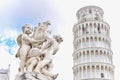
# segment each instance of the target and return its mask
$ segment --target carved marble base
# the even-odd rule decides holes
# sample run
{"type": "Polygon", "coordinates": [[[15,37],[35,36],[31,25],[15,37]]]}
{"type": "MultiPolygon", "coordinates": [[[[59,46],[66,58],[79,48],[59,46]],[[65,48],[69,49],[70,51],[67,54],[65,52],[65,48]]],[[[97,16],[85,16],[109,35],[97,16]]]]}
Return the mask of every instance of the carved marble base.
{"type": "Polygon", "coordinates": [[[15,80],[55,80],[49,77],[47,77],[39,73],[31,72],[26,72],[24,73],[18,73],[16,76],[15,80]]]}

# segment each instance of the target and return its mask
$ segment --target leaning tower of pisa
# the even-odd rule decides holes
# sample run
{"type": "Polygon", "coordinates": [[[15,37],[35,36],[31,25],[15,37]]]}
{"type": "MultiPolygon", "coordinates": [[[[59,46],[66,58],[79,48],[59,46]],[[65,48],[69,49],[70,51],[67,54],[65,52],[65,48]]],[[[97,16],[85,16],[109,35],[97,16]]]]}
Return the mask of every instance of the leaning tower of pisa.
{"type": "Polygon", "coordinates": [[[100,7],[94,6],[87,6],[78,10],[76,14],[78,22],[74,25],[73,29],[73,33],[74,37],[73,44],[74,48],[73,57],[74,64],[73,69],[74,80],[114,80],[114,68],[112,60],[113,51],[112,53],[111,49],[111,45],[110,32],[110,28],[109,24],[104,21],[103,16],[104,12],[103,11],[100,7]]]}

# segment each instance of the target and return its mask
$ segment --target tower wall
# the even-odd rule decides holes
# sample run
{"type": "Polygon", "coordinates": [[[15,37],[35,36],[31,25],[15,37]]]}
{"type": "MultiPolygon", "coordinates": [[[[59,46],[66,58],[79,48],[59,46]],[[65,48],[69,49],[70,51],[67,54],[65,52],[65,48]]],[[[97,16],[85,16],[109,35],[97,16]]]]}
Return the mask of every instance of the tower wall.
{"type": "Polygon", "coordinates": [[[112,53],[111,48],[111,40],[109,35],[110,31],[110,29],[109,24],[108,24],[104,21],[103,20],[103,10],[100,8],[96,6],[86,6],[77,11],[77,14],[76,12],[78,22],[74,25],[73,30],[74,39],[73,41],[74,49],[73,58],[74,64],[73,68],[74,80],[109,80],[114,80],[114,68],[112,60],[113,51],[112,53]]]}

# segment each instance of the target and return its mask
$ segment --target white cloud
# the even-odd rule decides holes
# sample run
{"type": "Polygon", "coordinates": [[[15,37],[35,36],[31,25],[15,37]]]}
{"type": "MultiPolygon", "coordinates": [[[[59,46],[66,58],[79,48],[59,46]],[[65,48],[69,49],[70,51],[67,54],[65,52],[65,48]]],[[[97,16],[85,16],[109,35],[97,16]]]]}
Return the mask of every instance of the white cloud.
{"type": "Polygon", "coordinates": [[[4,66],[6,66],[10,64],[9,61],[13,60],[12,59],[11,55],[9,55],[9,54],[6,50],[7,47],[5,46],[0,46],[0,52],[1,50],[0,55],[0,63],[1,65],[0,66],[4,68],[4,66]]]}
{"type": "Polygon", "coordinates": [[[1,33],[0,38],[0,68],[2,68],[7,69],[9,64],[11,65],[10,70],[10,79],[13,80],[14,80],[14,78],[16,74],[18,69],[17,70],[19,63],[18,59],[15,58],[15,55],[17,51],[18,47],[14,41],[16,40],[16,36],[18,35],[18,32],[14,30],[8,29],[4,30],[3,29],[3,33],[1,33]]]}
{"type": "Polygon", "coordinates": [[[17,31],[13,29],[8,28],[4,30],[4,38],[10,38],[15,40],[17,38],[18,34],[18,32],[17,31]]]}
{"type": "MultiPolygon", "coordinates": [[[[10,76],[11,80],[14,80],[15,75],[16,75],[17,70],[19,63],[18,65],[18,61],[19,60],[15,59],[14,55],[10,55],[6,49],[9,48],[5,45],[1,45],[3,46],[0,46],[0,68],[7,69],[9,64],[11,65],[10,70],[10,76]]],[[[14,50],[16,49],[15,47],[14,50]]]]}

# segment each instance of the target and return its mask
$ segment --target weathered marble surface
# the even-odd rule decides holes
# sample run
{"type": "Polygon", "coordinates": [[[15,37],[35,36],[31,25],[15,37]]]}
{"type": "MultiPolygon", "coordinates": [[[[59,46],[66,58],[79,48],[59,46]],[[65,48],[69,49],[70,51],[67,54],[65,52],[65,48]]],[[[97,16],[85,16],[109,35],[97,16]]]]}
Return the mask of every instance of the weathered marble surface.
{"type": "Polygon", "coordinates": [[[63,40],[61,36],[59,35],[57,35],[51,36],[51,32],[48,27],[49,24],[50,26],[50,22],[49,21],[45,21],[47,22],[39,23],[40,24],[36,27],[32,27],[31,25],[27,24],[26,24],[22,27],[23,33],[24,34],[20,34],[17,39],[17,42],[19,46],[18,53],[17,51],[16,57],[20,59],[21,60],[19,69],[19,73],[16,76],[15,80],[55,80],[57,78],[58,74],[59,73],[54,74],[51,72],[53,68],[53,64],[52,59],[53,61],[53,56],[56,54],[59,49],[59,45],[63,40]]]}
{"type": "MultiPolygon", "coordinates": [[[[16,80],[47,80],[49,79],[45,76],[44,75],[33,72],[25,72],[21,74],[20,73],[17,75],[16,76],[16,80]]],[[[52,78],[51,80],[53,80],[52,78]]]]}

